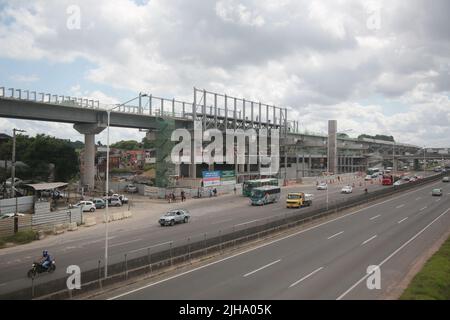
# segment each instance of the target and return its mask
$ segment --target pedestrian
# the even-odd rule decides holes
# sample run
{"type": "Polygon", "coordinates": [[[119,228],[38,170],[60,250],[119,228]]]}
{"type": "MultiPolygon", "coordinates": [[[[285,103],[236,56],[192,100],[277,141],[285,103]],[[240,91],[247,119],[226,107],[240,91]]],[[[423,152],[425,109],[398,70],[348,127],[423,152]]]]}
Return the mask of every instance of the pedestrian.
{"type": "Polygon", "coordinates": [[[214,193],[214,197],[217,197],[217,190],[218,189],[214,188],[213,193],[214,193]]]}
{"type": "Polygon", "coordinates": [[[213,195],[213,191],[211,188],[209,191],[209,196],[212,197],[213,195]]]}
{"type": "Polygon", "coordinates": [[[186,198],[185,197],[185,193],[183,189],[181,192],[181,201],[184,202],[186,198]]]}
{"type": "Polygon", "coordinates": [[[176,197],[174,192],[172,192],[172,196],[171,194],[173,202],[176,202],[176,197]]]}
{"type": "Polygon", "coordinates": [[[236,186],[235,185],[233,189],[234,191],[235,196],[237,192],[236,186]]]}

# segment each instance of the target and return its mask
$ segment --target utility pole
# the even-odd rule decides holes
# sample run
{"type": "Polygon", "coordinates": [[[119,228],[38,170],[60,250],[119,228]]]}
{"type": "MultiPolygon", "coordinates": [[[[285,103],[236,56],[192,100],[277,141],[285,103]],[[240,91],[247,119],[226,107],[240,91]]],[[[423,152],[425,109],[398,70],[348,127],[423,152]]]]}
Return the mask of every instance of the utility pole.
{"type": "Polygon", "coordinates": [[[13,130],[13,144],[12,157],[11,178],[11,195],[14,200],[15,198],[15,204],[14,225],[14,233],[18,233],[18,200],[16,196],[15,179],[16,154],[16,132],[25,132],[24,130],[20,130],[15,128],[13,130]]]}
{"type": "Polygon", "coordinates": [[[394,181],[395,179],[395,141],[394,139],[393,146],[393,158],[392,175],[394,181]]]}
{"type": "Polygon", "coordinates": [[[423,164],[424,176],[425,178],[426,170],[426,148],[424,145],[424,153],[423,164]]]}

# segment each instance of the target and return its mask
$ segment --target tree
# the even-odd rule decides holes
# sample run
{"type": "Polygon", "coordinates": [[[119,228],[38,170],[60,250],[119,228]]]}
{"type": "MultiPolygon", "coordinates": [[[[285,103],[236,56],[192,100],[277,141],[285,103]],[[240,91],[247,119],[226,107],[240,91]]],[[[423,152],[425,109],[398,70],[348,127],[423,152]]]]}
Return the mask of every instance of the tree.
{"type": "Polygon", "coordinates": [[[337,133],[337,138],[349,138],[349,135],[345,133],[337,133]]]}
{"type": "Polygon", "coordinates": [[[362,134],[357,138],[360,140],[365,139],[363,138],[373,139],[386,141],[395,142],[395,140],[393,136],[381,135],[378,134],[374,136],[371,136],[366,134],[362,134]]]}
{"type": "MultiPolygon", "coordinates": [[[[21,161],[27,164],[30,168],[25,172],[21,173],[20,178],[24,179],[43,180],[47,180],[49,173],[49,164],[55,164],[55,179],[61,181],[68,181],[79,173],[79,164],[78,157],[72,142],[65,140],[59,139],[42,134],[32,138],[22,135],[18,135],[16,139],[16,160],[21,161]]],[[[12,140],[0,145],[0,159],[11,160],[12,144],[12,140]]]]}
{"type": "Polygon", "coordinates": [[[142,149],[142,144],[134,140],[128,140],[126,141],[122,140],[111,145],[111,148],[115,148],[123,150],[128,150],[126,151],[133,150],[138,150],[142,149]]]}

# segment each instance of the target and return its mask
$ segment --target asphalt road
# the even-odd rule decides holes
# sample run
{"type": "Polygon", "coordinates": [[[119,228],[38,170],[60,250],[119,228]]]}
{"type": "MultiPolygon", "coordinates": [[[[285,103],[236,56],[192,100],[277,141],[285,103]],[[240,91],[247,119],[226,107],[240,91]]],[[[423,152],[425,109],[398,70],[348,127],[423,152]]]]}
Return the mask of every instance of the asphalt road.
{"type": "Polygon", "coordinates": [[[102,298],[123,299],[331,299],[380,299],[385,297],[404,277],[412,263],[450,228],[450,185],[438,182],[396,196],[342,216],[248,250],[172,276],[159,281],[122,288],[102,298]],[[367,276],[367,268],[372,265],[379,265],[381,278],[381,289],[369,290],[366,284],[367,276]],[[432,197],[430,191],[433,186],[443,187],[444,193],[443,197],[432,197]]]}
{"type": "MultiPolygon", "coordinates": [[[[230,232],[234,229],[245,228],[277,215],[294,214],[296,209],[285,209],[284,197],[280,203],[259,207],[251,207],[247,198],[235,196],[200,200],[191,202],[187,205],[183,206],[191,212],[192,218],[191,223],[161,228],[156,221],[145,221],[137,227],[127,228],[127,222],[112,227],[109,240],[109,263],[123,261],[125,252],[129,259],[146,254],[148,247],[152,247],[152,252],[168,249],[172,241],[174,246],[186,242],[188,237],[192,241],[203,239],[205,234],[209,235],[230,232]]],[[[78,265],[83,270],[97,268],[99,260],[103,260],[104,254],[104,228],[100,228],[98,234],[76,237],[66,241],[63,234],[58,242],[45,247],[56,258],[57,264],[57,271],[51,275],[47,274],[41,275],[35,280],[36,285],[65,275],[66,268],[70,265],[78,265]]],[[[0,252],[0,294],[30,286],[30,280],[26,278],[26,272],[43,248],[36,249],[37,242],[32,245],[27,245],[7,253],[0,252]]],[[[363,188],[357,187],[352,195],[346,195],[340,194],[341,185],[329,185],[329,204],[363,193],[363,188]]],[[[313,187],[300,187],[295,189],[314,194],[315,198],[312,208],[303,208],[296,212],[301,212],[314,209],[318,205],[325,203],[326,191],[318,191],[313,187]]],[[[379,185],[369,185],[369,191],[384,187],[379,185]]],[[[283,195],[288,191],[283,190],[283,195]]]]}

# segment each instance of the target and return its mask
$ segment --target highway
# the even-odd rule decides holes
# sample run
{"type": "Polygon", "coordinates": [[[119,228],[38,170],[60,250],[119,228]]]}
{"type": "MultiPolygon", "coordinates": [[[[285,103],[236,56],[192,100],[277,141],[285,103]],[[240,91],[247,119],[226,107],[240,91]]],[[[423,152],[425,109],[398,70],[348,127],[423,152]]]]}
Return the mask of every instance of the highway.
{"type": "MultiPolygon", "coordinates": [[[[188,209],[193,217],[188,224],[183,224],[172,227],[160,227],[156,218],[139,221],[138,225],[128,226],[133,220],[110,224],[109,257],[110,263],[124,261],[124,254],[128,253],[128,259],[147,254],[147,247],[152,247],[152,252],[168,249],[172,240],[175,245],[185,243],[188,236],[192,241],[203,239],[205,234],[216,234],[230,232],[234,229],[245,228],[277,215],[302,213],[313,209],[326,201],[326,191],[316,191],[315,186],[303,187],[289,187],[290,192],[299,190],[314,194],[315,199],[311,208],[293,209],[286,209],[284,199],[288,189],[283,189],[281,202],[261,207],[253,207],[249,205],[249,199],[239,196],[227,196],[210,199],[193,200],[184,204],[175,205],[188,209]]],[[[26,278],[26,273],[32,263],[45,247],[56,259],[57,269],[54,274],[42,274],[36,280],[36,285],[65,275],[66,267],[74,264],[80,266],[81,270],[86,270],[96,268],[99,260],[103,260],[104,254],[104,225],[97,225],[94,229],[88,231],[83,229],[72,234],[66,234],[56,237],[51,242],[45,240],[18,247],[13,250],[0,250],[0,294],[30,286],[31,281],[26,278]]],[[[343,185],[329,184],[329,203],[332,204],[336,201],[341,201],[363,193],[363,186],[355,188],[354,193],[349,195],[339,194],[343,185]]],[[[378,184],[368,184],[369,192],[384,187],[378,184]]],[[[151,211],[151,204],[144,205],[151,211]]]]}
{"type": "Polygon", "coordinates": [[[407,273],[412,263],[450,229],[450,185],[439,181],[395,196],[341,216],[247,250],[180,273],[176,273],[167,278],[147,283],[141,283],[119,289],[98,298],[122,299],[285,299],[382,299],[394,289],[407,273]],[[367,268],[372,265],[380,266],[381,282],[381,289],[369,290],[366,284],[367,268]],[[444,192],[443,197],[431,197],[432,187],[442,187],[444,192]]]}

